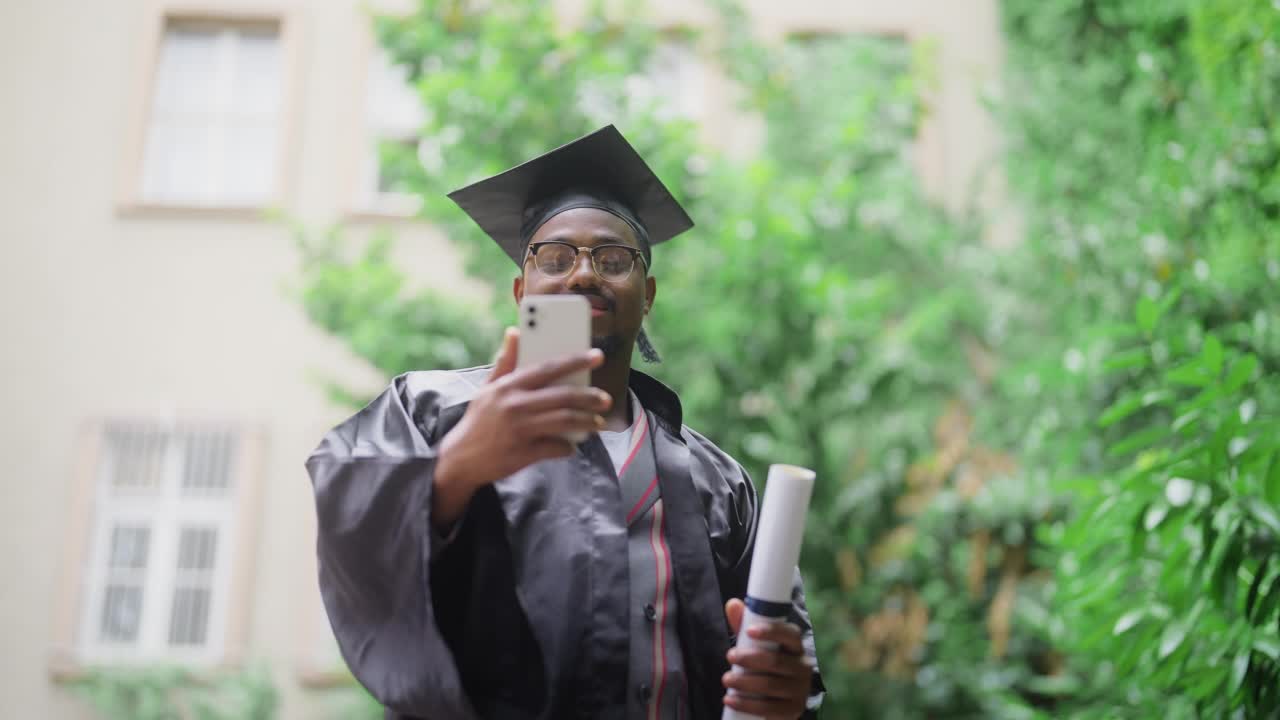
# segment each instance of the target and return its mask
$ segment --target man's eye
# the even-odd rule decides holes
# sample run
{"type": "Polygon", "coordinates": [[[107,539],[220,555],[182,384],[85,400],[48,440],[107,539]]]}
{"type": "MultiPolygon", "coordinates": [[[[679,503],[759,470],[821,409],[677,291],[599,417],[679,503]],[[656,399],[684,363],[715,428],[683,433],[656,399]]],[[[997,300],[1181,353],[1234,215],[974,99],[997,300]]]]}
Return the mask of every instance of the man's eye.
{"type": "Polygon", "coordinates": [[[549,270],[561,270],[572,264],[572,255],[566,248],[557,246],[545,246],[538,251],[537,258],[540,264],[549,270]]]}
{"type": "Polygon", "coordinates": [[[606,251],[598,258],[603,266],[615,268],[624,267],[627,263],[629,258],[627,253],[618,251],[606,251]]]}

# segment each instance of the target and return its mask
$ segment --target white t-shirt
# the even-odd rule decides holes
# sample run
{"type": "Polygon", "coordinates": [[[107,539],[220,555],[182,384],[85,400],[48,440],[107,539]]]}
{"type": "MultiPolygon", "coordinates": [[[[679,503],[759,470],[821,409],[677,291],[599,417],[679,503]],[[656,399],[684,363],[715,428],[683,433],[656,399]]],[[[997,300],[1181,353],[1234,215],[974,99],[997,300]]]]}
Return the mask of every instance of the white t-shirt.
{"type": "Polygon", "coordinates": [[[602,431],[598,433],[610,457],[616,473],[620,471],[627,457],[627,453],[630,448],[632,437],[636,424],[636,419],[643,410],[637,397],[629,390],[631,416],[630,415],[628,428],[618,432],[602,431]]]}

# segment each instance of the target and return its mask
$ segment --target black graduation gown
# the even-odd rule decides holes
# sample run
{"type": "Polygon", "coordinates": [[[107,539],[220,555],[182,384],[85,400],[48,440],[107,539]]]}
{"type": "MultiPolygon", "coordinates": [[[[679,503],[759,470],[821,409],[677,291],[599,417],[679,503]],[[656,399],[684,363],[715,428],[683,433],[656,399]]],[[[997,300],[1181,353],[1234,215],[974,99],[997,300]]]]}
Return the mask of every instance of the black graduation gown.
{"type": "MultiPolygon", "coordinates": [[[[468,370],[411,372],[396,378],[382,395],[326,435],[307,462],[316,498],[320,590],[342,655],[357,680],[386,707],[388,717],[439,720],[621,717],[627,701],[628,610],[626,545],[592,536],[594,513],[622,513],[621,503],[584,492],[584,477],[603,471],[580,451],[574,457],[535,464],[480,491],[472,500],[454,538],[445,546],[430,529],[429,512],[436,451],[441,437],[461,418],[467,403],[488,376],[489,367],[468,370]]],[[[630,385],[649,414],[678,601],[677,625],[688,675],[690,707],[696,719],[719,719],[730,637],[723,602],[745,593],[756,524],[756,492],[744,470],[711,442],[682,425],[678,397],[658,381],[633,370],[630,385]]],[[[814,656],[812,633],[798,572],[791,620],[804,629],[806,650],[814,656]]],[[[820,704],[823,688],[815,663],[810,708],[820,704]]]]}

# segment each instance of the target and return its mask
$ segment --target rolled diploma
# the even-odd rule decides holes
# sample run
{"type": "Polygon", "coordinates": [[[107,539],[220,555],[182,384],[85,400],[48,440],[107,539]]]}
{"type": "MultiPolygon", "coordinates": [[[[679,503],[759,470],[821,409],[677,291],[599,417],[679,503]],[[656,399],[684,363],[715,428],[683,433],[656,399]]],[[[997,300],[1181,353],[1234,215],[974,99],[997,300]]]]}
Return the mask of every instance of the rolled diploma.
{"type": "MultiPolygon", "coordinates": [[[[737,648],[764,647],[775,650],[777,644],[757,641],[747,635],[747,630],[754,626],[785,621],[792,606],[792,593],[795,568],[798,562],[807,512],[815,476],[812,470],[796,466],[776,464],[770,467],[758,528],[745,602],[746,606],[736,643],[737,648]]],[[[751,715],[726,707],[722,716],[723,720],[762,720],[759,716],[751,715]]],[[[746,672],[735,665],[732,672],[746,672]]]]}

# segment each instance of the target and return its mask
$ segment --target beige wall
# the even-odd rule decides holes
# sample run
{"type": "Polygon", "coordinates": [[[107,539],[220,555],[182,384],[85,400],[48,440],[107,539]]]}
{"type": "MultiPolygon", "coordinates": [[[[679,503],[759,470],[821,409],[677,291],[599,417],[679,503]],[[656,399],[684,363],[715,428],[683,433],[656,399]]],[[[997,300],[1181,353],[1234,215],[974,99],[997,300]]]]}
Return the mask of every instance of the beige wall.
{"type": "MultiPolygon", "coordinates": [[[[76,433],[86,419],[120,416],[199,416],[258,423],[265,428],[264,487],[249,622],[249,655],[272,661],[286,718],[318,717],[325,703],[296,682],[300,656],[309,645],[315,598],[311,499],[301,463],[322,432],[344,414],[324,401],[312,379],[313,371],[368,387],[378,385],[378,376],[330,338],[312,328],[281,287],[297,268],[292,242],[282,227],[253,218],[121,212],[117,199],[137,160],[131,148],[147,71],[144,48],[154,40],[155,5],[145,1],[7,0],[0,4],[0,339],[0,453],[4,503],[0,526],[0,718],[87,718],[84,707],[49,679],[47,662],[53,636],[53,600],[65,538],[76,519],[70,516],[76,433]]],[[[361,144],[361,104],[368,41],[355,0],[252,2],[248,5],[291,9],[296,35],[295,114],[286,140],[291,156],[283,207],[317,227],[343,217],[355,200],[351,180],[361,144]]],[[[994,0],[947,1],[753,0],[761,34],[811,29],[923,33],[940,38],[944,85],[938,103],[937,171],[942,195],[956,205],[974,171],[991,151],[991,136],[973,94],[999,61],[994,0]]],[[[423,282],[446,284],[457,260],[447,244],[421,227],[400,224],[402,255],[423,282]]],[[[655,0],[657,15],[674,24],[702,21],[685,0],[655,0]]],[[[577,2],[561,2],[566,18],[574,18],[577,2]]],[[[723,109],[711,122],[728,123],[730,114],[723,109]]],[[[354,226],[357,236],[371,226],[363,220],[354,226]]],[[[230,4],[203,0],[205,8],[230,4]]]]}
{"type": "MultiPolygon", "coordinates": [[[[289,718],[314,717],[294,676],[307,625],[296,608],[308,607],[314,586],[310,494],[301,463],[319,437],[344,414],[326,404],[310,375],[314,372],[375,388],[379,377],[309,323],[282,288],[297,266],[292,240],[281,226],[251,218],[122,213],[117,205],[121,179],[137,161],[128,148],[145,74],[140,48],[153,41],[154,9],[147,3],[103,3],[68,0],[34,0],[5,6],[0,29],[5,104],[0,135],[0,243],[0,308],[4,348],[0,363],[5,411],[0,422],[6,512],[0,522],[0,629],[0,718],[83,717],[82,705],[47,680],[52,632],[51,601],[67,528],[77,430],[85,419],[113,416],[196,416],[248,421],[264,425],[267,435],[259,543],[249,620],[249,656],[271,659],[289,718]]],[[[360,149],[360,105],[350,100],[364,91],[363,53],[368,49],[354,2],[307,3],[294,16],[300,30],[297,122],[286,140],[294,157],[284,207],[317,227],[340,218],[354,203],[351,168],[360,149]]],[[[404,254],[423,280],[446,285],[454,265],[452,249],[420,228],[404,226],[400,233],[404,254]]],[[[356,222],[352,234],[366,232],[371,223],[356,222]]]]}

